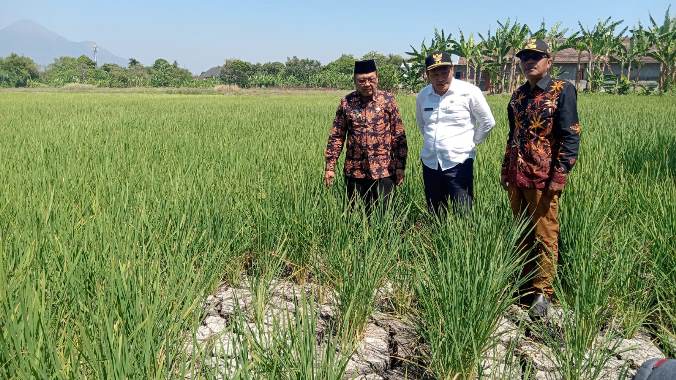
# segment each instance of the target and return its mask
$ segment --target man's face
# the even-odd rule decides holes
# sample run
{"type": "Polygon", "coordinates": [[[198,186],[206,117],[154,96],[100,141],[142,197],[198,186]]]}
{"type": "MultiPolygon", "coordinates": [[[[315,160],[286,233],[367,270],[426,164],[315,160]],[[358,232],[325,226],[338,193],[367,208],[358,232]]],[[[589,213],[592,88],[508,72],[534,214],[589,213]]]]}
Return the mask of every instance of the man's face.
{"type": "Polygon", "coordinates": [[[453,71],[451,66],[441,66],[427,71],[428,80],[432,85],[435,92],[439,94],[443,94],[447,92],[450,86],[453,71]]]}
{"type": "Polygon", "coordinates": [[[356,74],[354,76],[354,80],[356,89],[358,93],[362,96],[367,97],[371,97],[376,93],[377,89],[378,79],[377,72],[370,72],[372,73],[356,74]]]}
{"type": "Polygon", "coordinates": [[[533,51],[525,51],[520,58],[520,66],[525,76],[530,80],[538,80],[544,76],[550,69],[552,62],[551,58],[545,54],[533,51]]]}

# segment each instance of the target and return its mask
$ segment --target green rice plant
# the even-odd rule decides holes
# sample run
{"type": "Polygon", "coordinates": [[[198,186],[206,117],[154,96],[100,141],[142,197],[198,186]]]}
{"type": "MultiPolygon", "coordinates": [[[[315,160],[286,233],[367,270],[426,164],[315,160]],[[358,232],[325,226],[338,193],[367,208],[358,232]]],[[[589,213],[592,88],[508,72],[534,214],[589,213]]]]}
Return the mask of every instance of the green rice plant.
{"type": "Polygon", "coordinates": [[[651,284],[651,293],[647,298],[654,303],[654,330],[661,338],[662,346],[666,352],[673,356],[676,349],[674,346],[676,326],[676,287],[672,284],[676,283],[676,248],[673,243],[676,239],[676,222],[673,216],[676,211],[676,189],[672,186],[666,193],[654,194],[646,193],[646,197],[651,198],[645,202],[649,204],[642,219],[641,230],[646,237],[647,255],[649,257],[647,275],[643,275],[645,282],[651,284]]]}
{"type": "Polygon", "coordinates": [[[374,309],[374,299],[378,288],[383,285],[394,264],[402,245],[401,234],[403,216],[394,214],[392,208],[385,210],[376,210],[368,217],[362,208],[346,212],[345,218],[349,220],[351,228],[334,233],[328,245],[334,251],[317,258],[317,263],[322,266],[316,270],[324,275],[324,283],[328,284],[335,290],[338,313],[338,330],[355,338],[360,337],[367,322],[374,309]]]}
{"type": "MultiPolygon", "coordinates": [[[[509,295],[516,280],[503,281],[510,267],[509,239],[517,235],[504,191],[499,188],[498,177],[507,131],[506,96],[487,97],[497,122],[490,138],[479,146],[475,168],[475,211],[470,223],[452,219],[436,226],[426,214],[418,155],[422,141],[415,127],[414,96],[397,96],[408,134],[409,156],[405,183],[396,189],[396,201],[389,213],[366,218],[358,211],[346,213],[344,179],[339,175],[333,188],[326,189],[320,181],[327,135],[341,92],[247,92],[234,96],[115,92],[14,92],[0,92],[0,176],[3,180],[0,192],[0,378],[168,378],[185,365],[184,336],[199,325],[202,300],[222,282],[248,283],[257,290],[259,315],[268,296],[266,286],[276,274],[302,282],[321,282],[338,295],[339,312],[331,333],[335,340],[325,354],[327,363],[341,363],[345,356],[328,359],[333,351],[347,355],[373,310],[374,291],[388,280],[400,294],[391,309],[400,313],[417,312],[434,356],[428,361],[437,373],[471,373],[495,320],[512,297],[504,297],[487,313],[487,304],[461,294],[509,295]],[[463,279],[483,268],[494,274],[463,279]],[[458,314],[484,317],[461,322],[458,314]],[[449,275],[442,268],[466,268],[449,275]]],[[[578,350],[561,360],[572,365],[587,348],[592,335],[620,320],[624,337],[646,327],[661,338],[665,352],[674,333],[674,242],[676,193],[674,182],[675,110],[673,98],[580,94],[579,109],[583,132],[581,154],[561,200],[560,300],[572,318],[568,330],[582,326],[578,333],[564,337],[578,350]]],[[[310,373],[306,370],[286,372],[277,363],[307,363],[310,343],[295,343],[296,359],[266,357],[246,338],[234,362],[242,378],[260,378],[261,374],[310,373]]]]}
{"type": "Polygon", "coordinates": [[[348,361],[354,350],[357,341],[348,334],[330,330],[338,325],[325,326],[318,335],[319,308],[314,295],[303,292],[294,301],[296,308],[269,321],[253,318],[253,323],[248,323],[244,313],[238,312],[233,315],[231,329],[235,333],[234,356],[221,362],[223,367],[206,370],[207,379],[211,376],[224,376],[235,379],[259,379],[264,378],[287,379],[342,379],[348,361]],[[342,339],[348,336],[348,340],[342,339]]]}
{"type": "Polygon", "coordinates": [[[417,274],[416,292],[419,311],[420,331],[430,349],[429,370],[439,379],[470,378],[476,374],[483,353],[494,343],[491,336],[499,319],[512,303],[521,280],[516,278],[523,264],[523,257],[518,253],[517,244],[525,228],[525,223],[513,224],[510,220],[489,215],[475,214],[466,219],[451,217],[437,224],[430,246],[417,247],[420,263],[417,274]]]}
{"type": "Polygon", "coordinates": [[[635,252],[630,245],[632,238],[627,229],[613,223],[613,213],[619,201],[601,175],[612,171],[612,159],[593,167],[600,175],[574,187],[568,197],[577,196],[578,202],[567,202],[561,214],[563,248],[559,276],[555,287],[564,315],[560,333],[545,326],[536,329],[552,350],[559,374],[565,379],[594,379],[599,377],[605,364],[615,353],[616,332],[605,329],[612,317],[612,310],[609,306],[609,301],[621,296],[627,296],[621,288],[627,281],[632,272],[626,270],[627,262],[635,260],[635,252]]]}

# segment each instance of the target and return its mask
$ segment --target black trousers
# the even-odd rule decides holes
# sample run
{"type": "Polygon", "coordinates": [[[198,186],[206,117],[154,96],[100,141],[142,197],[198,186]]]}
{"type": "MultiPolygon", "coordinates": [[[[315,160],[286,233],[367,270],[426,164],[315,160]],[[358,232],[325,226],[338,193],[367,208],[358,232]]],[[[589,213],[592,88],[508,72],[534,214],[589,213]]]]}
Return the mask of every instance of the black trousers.
{"type": "Polygon", "coordinates": [[[392,192],[395,186],[394,177],[388,177],[376,180],[372,179],[363,179],[348,177],[346,177],[347,197],[351,208],[358,197],[364,202],[367,212],[370,212],[375,204],[380,201],[384,207],[387,207],[392,192]]]}
{"type": "Polygon", "coordinates": [[[448,208],[448,203],[450,198],[454,212],[466,212],[471,210],[473,201],[473,159],[470,158],[452,168],[443,171],[439,165],[437,169],[431,169],[423,164],[423,178],[426,198],[428,209],[434,214],[439,215],[445,212],[448,208]]]}

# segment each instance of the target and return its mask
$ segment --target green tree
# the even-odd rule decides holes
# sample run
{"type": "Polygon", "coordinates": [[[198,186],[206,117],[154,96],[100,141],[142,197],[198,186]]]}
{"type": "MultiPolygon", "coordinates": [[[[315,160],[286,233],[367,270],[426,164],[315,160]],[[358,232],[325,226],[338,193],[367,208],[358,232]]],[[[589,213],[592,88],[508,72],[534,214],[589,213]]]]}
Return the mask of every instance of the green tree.
{"type": "Polygon", "coordinates": [[[321,65],[319,61],[307,58],[301,59],[295,56],[291,58],[287,58],[287,61],[285,65],[285,75],[294,77],[302,82],[307,84],[310,76],[314,75],[320,72],[321,68],[321,65]]]}
{"type": "Polygon", "coordinates": [[[378,74],[379,82],[378,87],[383,90],[392,92],[398,90],[400,81],[399,75],[399,69],[393,65],[388,64],[378,67],[378,74]]]}
{"type": "Polygon", "coordinates": [[[558,52],[565,49],[573,47],[568,41],[572,38],[574,38],[577,36],[577,32],[574,33],[567,37],[566,35],[570,29],[566,28],[562,28],[561,23],[557,22],[552,27],[547,30],[545,25],[543,21],[541,27],[546,30],[545,34],[544,39],[549,46],[552,56],[552,60],[555,60],[558,52]]]}
{"type": "Polygon", "coordinates": [[[396,67],[401,67],[402,63],[404,62],[404,58],[401,56],[397,54],[388,54],[387,57],[386,63],[389,65],[396,67]]]}
{"type": "Polygon", "coordinates": [[[80,65],[77,58],[64,56],[55,59],[53,63],[48,66],[44,74],[45,81],[49,84],[55,86],[61,86],[68,83],[81,83],[81,71],[79,65],[80,65]]]}
{"type": "Polygon", "coordinates": [[[106,63],[101,66],[101,70],[107,73],[107,82],[105,85],[108,87],[128,87],[130,82],[130,78],[128,70],[115,64],[106,63]]]}
{"type": "Polygon", "coordinates": [[[137,59],[133,58],[129,58],[128,63],[128,68],[134,68],[142,65],[141,64],[137,59]]]}
{"type": "Polygon", "coordinates": [[[400,56],[391,54],[389,55],[385,55],[375,51],[372,51],[367,53],[361,58],[362,60],[371,59],[375,61],[377,67],[379,79],[379,88],[388,91],[394,91],[398,90],[400,83],[400,67],[403,62],[403,58],[400,56]]]}
{"type": "Polygon", "coordinates": [[[631,80],[631,75],[632,67],[636,67],[637,71],[636,76],[636,82],[640,81],[640,71],[643,64],[642,58],[646,56],[650,47],[650,43],[648,33],[639,22],[638,27],[631,30],[631,35],[629,44],[626,50],[627,72],[627,78],[631,80]]]}
{"type": "Polygon", "coordinates": [[[460,38],[451,40],[453,53],[465,59],[466,67],[466,79],[472,83],[477,84],[477,63],[481,58],[481,54],[473,34],[470,34],[466,39],[463,32],[459,31],[460,38]]]}
{"type": "Polygon", "coordinates": [[[509,52],[509,75],[507,89],[510,93],[514,91],[516,84],[516,78],[518,61],[515,54],[523,47],[531,32],[530,28],[525,24],[521,24],[514,22],[510,27],[510,21],[508,18],[505,24],[498,22],[501,28],[505,29],[507,43],[510,47],[509,52]]]}
{"type": "Polygon", "coordinates": [[[145,67],[139,63],[137,63],[128,67],[127,72],[129,79],[128,85],[132,87],[145,87],[150,85],[150,69],[145,67]]]}
{"type": "Polygon", "coordinates": [[[374,51],[370,51],[360,58],[363,60],[371,59],[375,61],[378,68],[383,66],[388,65],[396,67],[400,67],[404,60],[404,58],[398,55],[394,54],[385,55],[381,53],[374,51]]]}
{"type": "Polygon", "coordinates": [[[508,29],[503,24],[493,35],[489,29],[486,38],[480,33],[482,55],[487,57],[487,61],[484,66],[489,75],[490,82],[496,86],[490,86],[489,90],[493,93],[502,93],[505,89],[505,78],[507,61],[506,57],[512,48],[510,41],[510,37],[508,33],[508,29]]]}
{"type": "Polygon", "coordinates": [[[647,55],[658,61],[660,64],[659,90],[665,92],[669,90],[672,84],[676,82],[676,18],[671,18],[669,13],[671,7],[667,7],[662,25],[657,24],[651,14],[650,19],[651,25],[647,32],[649,40],[653,47],[648,51],[647,55]]]}
{"type": "Polygon", "coordinates": [[[219,77],[222,82],[226,84],[234,84],[243,88],[249,86],[250,79],[255,73],[254,67],[251,63],[237,59],[230,59],[225,61],[220,73],[219,77]]]}
{"type": "Polygon", "coordinates": [[[611,54],[617,51],[618,46],[621,42],[626,28],[616,35],[615,30],[623,21],[612,21],[611,16],[603,21],[598,21],[596,25],[592,28],[586,28],[578,21],[580,38],[577,42],[578,46],[584,46],[589,56],[589,61],[587,73],[587,88],[592,91],[598,90],[603,80],[603,74],[608,66],[611,54]]]}
{"type": "Polygon", "coordinates": [[[425,39],[420,43],[420,47],[416,48],[410,45],[411,50],[405,53],[409,57],[402,62],[400,75],[400,79],[403,86],[410,91],[415,92],[419,91],[425,85],[425,59],[432,51],[445,51],[449,53],[453,53],[453,41],[451,35],[446,35],[443,29],[439,30],[435,29],[433,38],[429,45],[426,44],[425,39]]]}
{"type": "Polygon", "coordinates": [[[185,69],[178,67],[178,63],[170,64],[166,59],[159,58],[154,63],[150,71],[150,84],[154,87],[180,87],[189,84],[192,78],[190,72],[185,69]]]}
{"type": "Polygon", "coordinates": [[[334,72],[347,75],[353,75],[355,56],[347,54],[342,54],[340,57],[324,66],[323,70],[328,71],[334,72]]]}
{"type": "Polygon", "coordinates": [[[37,66],[31,58],[12,53],[8,56],[4,58],[0,58],[0,87],[24,87],[28,85],[31,80],[37,80],[39,76],[37,66]]]}
{"type": "Polygon", "coordinates": [[[578,91],[580,90],[580,80],[583,79],[582,63],[581,60],[583,52],[587,51],[588,47],[587,45],[588,41],[586,37],[576,32],[573,36],[569,37],[566,42],[568,46],[576,50],[577,54],[577,63],[576,67],[575,86],[578,91]]]}
{"type": "Polygon", "coordinates": [[[96,64],[92,59],[85,55],[80,55],[77,59],[78,64],[83,67],[88,69],[92,69],[96,68],[96,64]]]}
{"type": "MultiPolygon", "coordinates": [[[[568,28],[562,28],[561,23],[557,22],[551,28],[547,28],[545,23],[541,22],[540,29],[532,34],[532,38],[537,38],[542,39],[547,42],[551,53],[552,61],[556,61],[556,56],[558,52],[567,48],[574,48],[577,35],[577,32],[574,33],[567,37],[568,28]]],[[[561,74],[558,66],[553,66],[551,69],[551,74],[554,78],[561,74]]]]}
{"type": "Polygon", "coordinates": [[[154,87],[167,87],[171,85],[172,81],[172,70],[173,68],[169,62],[162,58],[158,58],[160,59],[156,59],[151,69],[151,85],[154,87]]]}
{"type": "Polygon", "coordinates": [[[283,63],[279,62],[267,62],[260,65],[260,66],[257,71],[259,73],[267,75],[276,76],[281,74],[284,72],[285,66],[283,63]]]}

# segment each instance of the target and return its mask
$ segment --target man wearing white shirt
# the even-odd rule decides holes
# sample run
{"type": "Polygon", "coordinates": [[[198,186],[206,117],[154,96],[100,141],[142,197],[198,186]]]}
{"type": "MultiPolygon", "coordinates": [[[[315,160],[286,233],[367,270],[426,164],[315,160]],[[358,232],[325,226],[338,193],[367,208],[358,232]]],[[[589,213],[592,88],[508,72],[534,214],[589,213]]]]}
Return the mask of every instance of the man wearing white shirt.
{"type": "Polygon", "coordinates": [[[471,210],[473,200],[473,163],[476,156],[476,146],[484,141],[495,124],[494,118],[480,89],[470,83],[453,78],[453,65],[450,55],[445,52],[434,52],[425,59],[427,77],[430,84],[420,91],[416,99],[416,120],[423,139],[423,148],[420,155],[423,166],[423,177],[427,204],[430,211],[438,215],[448,208],[449,198],[455,210],[471,210]]]}

